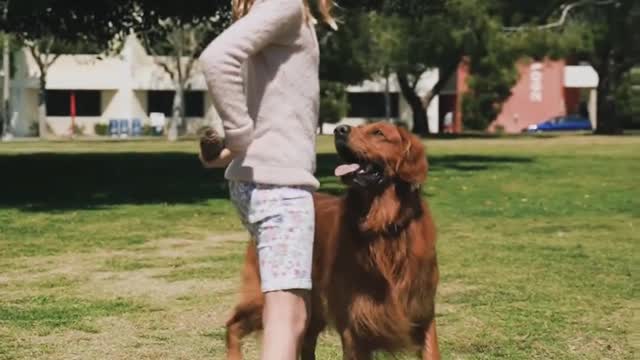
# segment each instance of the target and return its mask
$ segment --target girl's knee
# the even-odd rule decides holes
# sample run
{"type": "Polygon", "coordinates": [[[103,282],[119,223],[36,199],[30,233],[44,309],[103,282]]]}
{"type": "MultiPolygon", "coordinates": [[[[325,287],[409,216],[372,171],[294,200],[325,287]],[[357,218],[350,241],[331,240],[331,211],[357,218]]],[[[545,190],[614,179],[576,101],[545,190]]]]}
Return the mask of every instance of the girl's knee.
{"type": "Polygon", "coordinates": [[[308,291],[296,290],[292,291],[279,291],[265,294],[264,323],[265,329],[269,328],[274,329],[279,329],[279,332],[285,332],[296,337],[301,337],[305,333],[309,320],[308,309],[309,299],[308,291]]]}

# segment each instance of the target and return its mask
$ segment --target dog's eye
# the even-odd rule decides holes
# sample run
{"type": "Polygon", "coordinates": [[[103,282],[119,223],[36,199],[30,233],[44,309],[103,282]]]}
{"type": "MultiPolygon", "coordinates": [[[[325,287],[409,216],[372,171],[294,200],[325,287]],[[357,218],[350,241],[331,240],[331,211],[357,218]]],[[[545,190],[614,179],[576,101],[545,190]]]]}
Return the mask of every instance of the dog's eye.
{"type": "Polygon", "coordinates": [[[373,135],[378,136],[384,137],[384,133],[379,129],[377,129],[373,131],[373,135]]]}

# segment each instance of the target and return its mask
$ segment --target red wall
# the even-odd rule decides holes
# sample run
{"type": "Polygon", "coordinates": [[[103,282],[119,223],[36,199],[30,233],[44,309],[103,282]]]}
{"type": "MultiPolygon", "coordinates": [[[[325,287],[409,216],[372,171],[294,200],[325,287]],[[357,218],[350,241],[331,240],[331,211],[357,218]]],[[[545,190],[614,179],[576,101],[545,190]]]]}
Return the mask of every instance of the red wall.
{"type": "Polygon", "coordinates": [[[566,106],[566,110],[567,114],[575,114],[579,113],[580,107],[581,93],[581,89],[577,88],[564,88],[564,97],[566,106]]]}
{"type": "Polygon", "coordinates": [[[564,83],[564,61],[549,61],[539,62],[523,61],[518,66],[520,73],[520,80],[512,90],[512,95],[503,105],[502,112],[490,126],[488,130],[492,132],[496,131],[496,127],[502,127],[507,133],[519,133],[530,125],[539,123],[552,117],[566,114],[564,83]]]}

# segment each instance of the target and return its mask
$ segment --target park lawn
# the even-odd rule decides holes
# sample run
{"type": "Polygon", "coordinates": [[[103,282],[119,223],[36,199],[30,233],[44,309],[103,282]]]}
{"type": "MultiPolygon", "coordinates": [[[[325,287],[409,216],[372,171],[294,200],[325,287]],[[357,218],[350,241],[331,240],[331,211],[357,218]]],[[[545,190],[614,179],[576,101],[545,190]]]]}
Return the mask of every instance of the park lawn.
{"type": "MultiPolygon", "coordinates": [[[[0,146],[0,359],[184,359],[223,358],[224,323],[235,300],[246,238],[228,200],[221,171],[202,171],[195,156],[195,142],[166,143],[161,141],[95,142],[54,143],[18,142],[0,146]]],[[[427,140],[431,171],[424,190],[438,225],[438,246],[441,281],[438,298],[437,317],[443,359],[633,359],[639,352],[640,301],[638,297],[640,188],[640,137],[563,136],[483,139],[427,140]]],[[[328,137],[319,140],[318,175],[325,191],[340,193],[343,187],[331,175],[337,160],[328,137]]],[[[319,349],[319,359],[340,359],[339,342],[333,334],[326,334],[319,349]]],[[[257,345],[254,339],[245,347],[249,359],[255,359],[257,345]]]]}

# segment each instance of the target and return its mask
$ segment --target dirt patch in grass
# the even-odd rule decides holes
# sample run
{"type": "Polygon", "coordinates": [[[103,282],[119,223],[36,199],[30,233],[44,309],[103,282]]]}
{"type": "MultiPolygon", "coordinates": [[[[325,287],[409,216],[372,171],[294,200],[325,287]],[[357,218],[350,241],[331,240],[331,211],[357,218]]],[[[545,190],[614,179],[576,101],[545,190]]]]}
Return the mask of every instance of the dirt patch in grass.
{"type": "Polygon", "coordinates": [[[67,359],[82,358],[137,359],[156,359],[160,358],[187,359],[201,358],[203,354],[218,355],[222,345],[219,341],[202,342],[202,335],[222,327],[233,303],[238,285],[231,275],[227,280],[217,278],[218,273],[201,273],[194,278],[189,276],[175,277],[183,267],[187,275],[194,269],[211,267],[217,261],[226,265],[238,261],[237,254],[242,251],[245,233],[226,236],[217,236],[198,241],[171,239],[158,240],[128,251],[99,251],[88,253],[25,258],[38,272],[30,272],[31,266],[17,267],[2,276],[3,297],[0,301],[0,339],[5,340],[0,348],[0,358],[67,359]]]}
{"type": "Polygon", "coordinates": [[[175,301],[189,299],[196,295],[200,297],[213,297],[231,293],[237,288],[237,284],[232,281],[223,281],[212,279],[213,275],[209,275],[209,279],[191,279],[170,281],[163,278],[169,274],[170,269],[145,269],[140,271],[130,272],[110,273],[106,272],[95,274],[90,281],[79,287],[77,291],[98,298],[107,298],[118,296],[143,299],[147,302],[158,305],[168,305],[175,301]]]}

